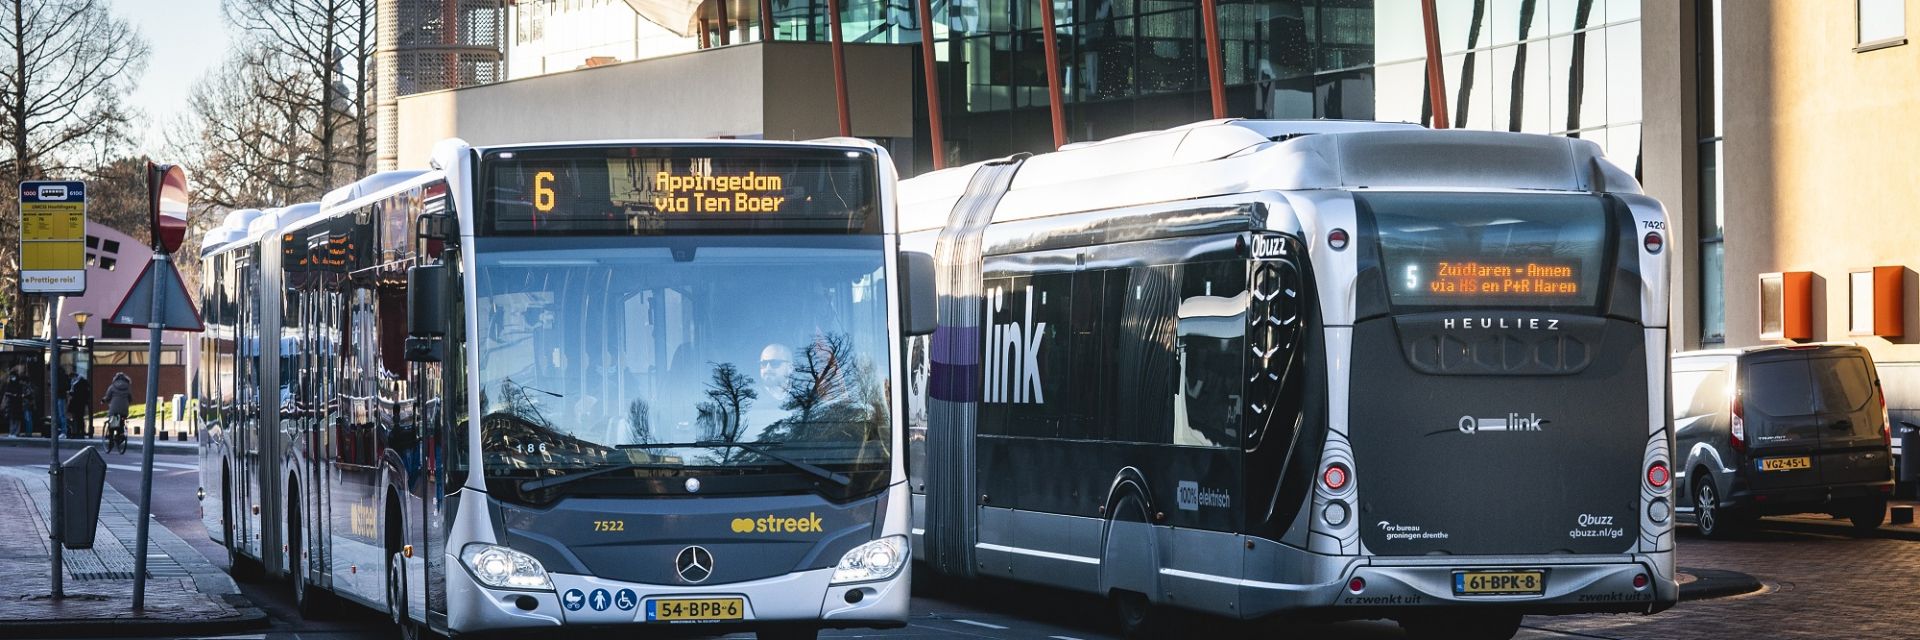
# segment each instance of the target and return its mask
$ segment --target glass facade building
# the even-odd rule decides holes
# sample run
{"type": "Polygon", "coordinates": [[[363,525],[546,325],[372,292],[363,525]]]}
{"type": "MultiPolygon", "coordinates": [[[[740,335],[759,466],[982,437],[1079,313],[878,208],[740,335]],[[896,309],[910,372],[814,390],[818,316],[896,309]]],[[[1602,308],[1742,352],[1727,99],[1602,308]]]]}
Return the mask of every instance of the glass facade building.
{"type": "MultiPolygon", "coordinates": [[[[1637,171],[1640,119],[1640,0],[1437,0],[1436,9],[1449,118],[1454,127],[1575,135],[1598,142],[1621,165],[1637,171]]],[[[1421,0],[1221,0],[1218,20],[1229,117],[1364,119],[1431,123],[1421,0]]],[[[1053,0],[1068,140],[1085,142],[1210,118],[1205,42],[1196,0],[1053,0]]],[[[1040,4],[1033,0],[931,0],[936,57],[949,164],[1049,149],[1052,145],[1040,4]]],[[[842,3],[843,36],[849,42],[919,44],[913,0],[848,0],[842,3]]],[[[772,0],[777,39],[826,40],[827,29],[824,0],[772,0]]]]}

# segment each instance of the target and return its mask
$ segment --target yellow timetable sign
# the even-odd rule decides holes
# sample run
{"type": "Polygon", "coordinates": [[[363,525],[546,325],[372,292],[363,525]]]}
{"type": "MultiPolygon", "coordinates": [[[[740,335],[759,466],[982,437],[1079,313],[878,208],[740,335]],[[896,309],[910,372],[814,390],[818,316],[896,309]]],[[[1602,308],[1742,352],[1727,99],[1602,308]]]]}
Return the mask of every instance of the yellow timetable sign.
{"type": "Polygon", "coordinates": [[[85,289],[85,184],[77,181],[31,181],[21,183],[18,193],[21,229],[21,287],[23,292],[51,294],[83,293],[85,289]]]}

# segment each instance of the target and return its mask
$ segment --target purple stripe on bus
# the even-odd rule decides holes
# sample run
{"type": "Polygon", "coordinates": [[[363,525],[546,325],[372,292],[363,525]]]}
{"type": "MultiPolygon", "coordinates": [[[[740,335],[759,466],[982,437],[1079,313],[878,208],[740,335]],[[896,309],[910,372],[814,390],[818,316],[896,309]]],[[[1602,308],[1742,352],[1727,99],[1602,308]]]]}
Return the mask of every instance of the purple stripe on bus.
{"type": "Polygon", "coordinates": [[[982,353],[981,349],[980,327],[957,327],[939,326],[931,337],[931,358],[933,362],[957,365],[974,365],[979,363],[982,353]]]}
{"type": "Polygon", "coordinates": [[[980,365],[974,364],[964,365],[935,363],[931,372],[928,394],[934,399],[950,402],[965,403],[978,402],[981,396],[980,365]]]}

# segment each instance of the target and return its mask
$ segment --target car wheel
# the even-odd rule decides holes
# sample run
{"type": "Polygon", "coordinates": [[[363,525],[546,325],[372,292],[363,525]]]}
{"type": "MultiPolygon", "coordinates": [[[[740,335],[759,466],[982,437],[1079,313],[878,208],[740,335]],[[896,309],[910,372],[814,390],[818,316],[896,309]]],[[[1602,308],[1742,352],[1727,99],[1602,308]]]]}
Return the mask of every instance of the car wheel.
{"type": "Polygon", "coordinates": [[[1733,519],[1719,504],[1718,489],[1709,477],[1701,477],[1696,483],[1693,495],[1695,520],[1700,536],[1711,539],[1726,539],[1732,537],[1739,527],[1733,519]]]}
{"type": "Polygon", "coordinates": [[[1867,537],[1872,535],[1882,525],[1885,520],[1888,502],[1886,498],[1870,498],[1865,500],[1853,509],[1848,514],[1853,526],[1853,531],[1856,536],[1867,537]]]}

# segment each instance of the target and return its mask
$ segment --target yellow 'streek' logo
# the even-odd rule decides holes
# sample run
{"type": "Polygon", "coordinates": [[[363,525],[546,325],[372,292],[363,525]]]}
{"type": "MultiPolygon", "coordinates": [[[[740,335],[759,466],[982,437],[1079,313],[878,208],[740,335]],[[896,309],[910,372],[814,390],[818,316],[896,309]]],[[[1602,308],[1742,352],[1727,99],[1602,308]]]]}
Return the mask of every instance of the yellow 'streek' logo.
{"type": "Polygon", "coordinates": [[[821,518],[815,513],[810,513],[805,517],[785,517],[769,516],[758,518],[737,518],[732,520],[731,527],[734,533],[816,533],[824,531],[821,518]]]}

